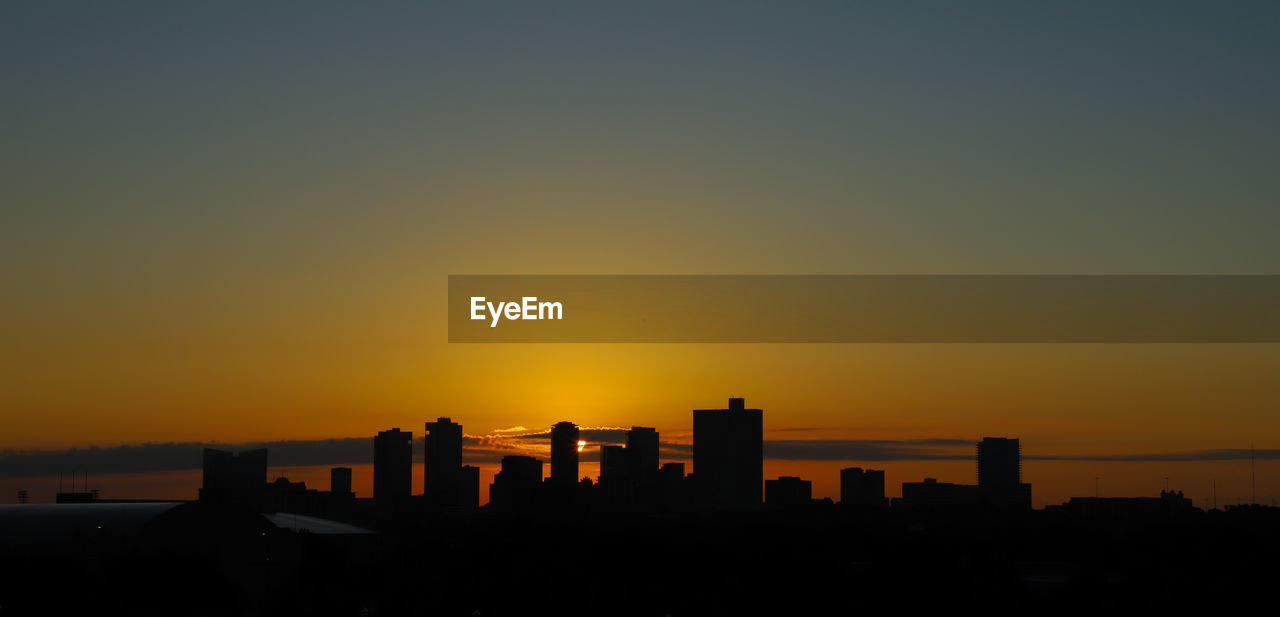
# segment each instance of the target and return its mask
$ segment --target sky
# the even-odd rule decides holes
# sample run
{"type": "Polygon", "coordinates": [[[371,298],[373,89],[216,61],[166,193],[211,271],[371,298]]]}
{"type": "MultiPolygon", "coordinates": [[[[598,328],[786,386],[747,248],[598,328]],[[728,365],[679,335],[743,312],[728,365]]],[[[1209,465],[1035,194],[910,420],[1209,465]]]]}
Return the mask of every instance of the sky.
{"type": "MultiPolygon", "coordinates": [[[[803,439],[975,441],[988,434],[1021,437],[1025,455],[1085,457],[1280,448],[1280,351],[1273,345],[471,345],[446,343],[446,276],[455,274],[1275,274],[1280,268],[1277,144],[1280,140],[1280,8],[1274,2],[996,3],[387,3],[371,7],[337,3],[7,2],[0,6],[0,290],[0,444],[9,470],[35,463],[14,453],[150,443],[229,443],[356,438],[449,415],[477,438],[519,425],[537,431],[565,418],[590,427],[656,426],[670,442],[688,441],[692,409],[721,406],[732,395],[765,410],[766,441],[803,431],[803,439]]],[[[1150,495],[1171,473],[1204,497],[1207,474],[1240,495],[1248,489],[1238,461],[1226,462],[1026,464],[1038,501],[1092,491],[1094,476],[1115,477],[1117,490],[1150,495]]],[[[888,468],[890,485],[928,475],[929,461],[774,461],[765,474],[802,467],[813,476],[851,463],[888,468]]],[[[1276,465],[1263,459],[1258,494],[1280,495],[1276,465]]],[[[972,464],[936,462],[939,477],[972,482],[972,464]]]]}

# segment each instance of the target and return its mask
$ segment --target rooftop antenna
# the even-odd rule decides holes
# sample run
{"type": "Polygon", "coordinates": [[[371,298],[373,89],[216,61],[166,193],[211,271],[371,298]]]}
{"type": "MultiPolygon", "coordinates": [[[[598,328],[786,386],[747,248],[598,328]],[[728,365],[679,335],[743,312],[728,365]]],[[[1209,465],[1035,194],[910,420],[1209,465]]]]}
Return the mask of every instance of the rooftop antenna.
{"type": "Polygon", "coordinates": [[[59,474],[59,487],[58,491],[59,493],[63,492],[63,478],[64,472],[60,471],[59,474]]]}
{"type": "Polygon", "coordinates": [[[1215,477],[1212,484],[1213,488],[1213,510],[1217,510],[1217,506],[1216,483],[1216,477],[1215,477]]]}
{"type": "Polygon", "coordinates": [[[1097,476],[1095,476],[1095,499],[1099,497],[1099,481],[1101,479],[1097,476]]]}
{"type": "Polygon", "coordinates": [[[1256,505],[1256,462],[1254,444],[1251,443],[1251,505],[1256,505]]]}

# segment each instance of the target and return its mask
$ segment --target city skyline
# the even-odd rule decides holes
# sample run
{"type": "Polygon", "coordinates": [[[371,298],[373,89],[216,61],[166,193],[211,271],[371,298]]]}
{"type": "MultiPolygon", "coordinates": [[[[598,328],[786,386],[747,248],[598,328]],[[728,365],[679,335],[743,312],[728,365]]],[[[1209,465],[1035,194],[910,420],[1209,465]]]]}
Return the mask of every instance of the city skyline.
{"type": "Polygon", "coordinates": [[[385,615],[704,615],[938,613],[975,599],[998,610],[1192,607],[1268,591],[1280,549],[1280,79],[1280,3],[1274,0],[1129,2],[731,1],[411,3],[14,0],[0,3],[0,201],[0,614],[71,613],[385,615]]]}
{"type": "MultiPolygon", "coordinates": [[[[0,21],[15,94],[0,101],[5,208],[0,215],[7,311],[0,323],[0,451],[153,443],[312,440],[365,436],[369,426],[415,428],[428,416],[467,417],[473,435],[573,418],[581,426],[617,426],[631,416],[670,434],[685,426],[684,403],[741,391],[781,415],[774,428],[815,428],[805,439],[975,439],[993,431],[1018,435],[1039,454],[1099,457],[1279,447],[1280,347],[1273,345],[454,345],[447,343],[446,277],[453,274],[1270,274],[1280,271],[1274,154],[1280,93],[1274,74],[1280,13],[1273,3],[932,6],[836,4],[793,9],[736,3],[641,8],[408,6],[356,15],[340,4],[314,2],[303,20],[292,9],[215,5],[177,7],[143,2],[133,7],[8,4],[0,21]]],[[[1065,493],[1099,475],[1125,491],[1158,484],[1165,473],[1099,464],[1081,484],[1053,468],[1028,468],[1039,486],[1065,493]]],[[[1205,462],[1225,484],[1240,474],[1231,464],[1205,462]]]]}
{"type": "MultiPolygon", "coordinates": [[[[760,440],[762,478],[799,477],[814,485],[813,498],[840,499],[847,467],[862,467],[879,473],[886,498],[901,497],[901,485],[930,478],[961,485],[980,484],[981,467],[973,467],[973,445],[1007,441],[986,436],[980,439],[874,440],[760,440]],[[813,450],[797,459],[787,450],[813,450]],[[853,450],[863,452],[864,458],[852,457],[853,450]]],[[[565,438],[571,443],[574,478],[600,479],[602,451],[634,443],[636,430],[648,436],[642,440],[652,442],[654,464],[677,462],[695,470],[691,430],[666,432],[645,427],[583,427],[563,420],[541,431],[517,427],[480,436],[466,434],[461,424],[442,417],[423,425],[444,440],[441,455],[479,485],[471,498],[481,505],[489,501],[489,482],[497,472],[503,457],[516,454],[544,461],[544,477],[550,482],[553,456],[553,433],[560,427],[573,433],[565,438]]],[[[1257,492],[1259,454],[1257,449],[1218,452],[1156,453],[1136,456],[1125,464],[1160,467],[1147,475],[1148,483],[1134,488],[1113,482],[1113,478],[1089,474],[1091,466],[1076,470],[1072,490],[1035,491],[1033,505],[1038,508],[1085,496],[1148,496],[1168,488],[1182,488],[1198,507],[1224,506],[1236,503],[1272,503],[1277,498],[1266,492],[1280,450],[1261,450],[1263,493],[1257,492]],[[1231,460],[1235,477],[1210,475],[1208,487],[1202,486],[1205,475],[1169,471],[1202,466],[1205,460],[1231,460]]],[[[285,464],[272,463],[271,479],[285,477],[312,487],[326,486],[332,465],[350,465],[349,485],[358,497],[374,497],[378,483],[374,471],[383,440],[394,436],[399,458],[409,461],[392,480],[402,498],[425,494],[422,489],[429,485],[427,460],[433,450],[425,433],[392,428],[366,440],[360,438],[322,442],[281,442],[285,464]],[[315,462],[307,465],[293,464],[301,453],[315,462]]],[[[71,487],[89,487],[84,476],[77,481],[66,474],[81,473],[94,479],[91,487],[110,498],[189,499],[199,485],[198,468],[192,455],[174,468],[151,472],[101,473],[101,463],[109,461],[112,451],[91,449],[77,454],[103,456],[94,467],[67,463],[72,454],[62,453],[64,475],[57,480],[61,491],[64,478],[71,487]],[[157,492],[144,486],[148,476],[187,476],[157,492]],[[115,483],[121,476],[131,476],[144,484],[115,483]]],[[[52,501],[53,486],[43,487],[26,479],[0,476],[0,485],[14,495],[23,490],[32,503],[52,501]]],[[[1086,457],[1044,457],[1033,453],[1024,456],[1016,438],[1009,440],[1019,459],[1035,465],[1081,466],[1091,463],[1086,457]]],[[[155,444],[156,467],[175,456],[172,445],[155,444]]],[[[125,449],[135,465],[147,455],[145,447],[125,449]]],[[[188,444],[188,453],[196,446],[242,450],[234,444],[188,444]]],[[[49,452],[41,464],[57,464],[59,453],[49,452]]],[[[805,432],[786,427],[772,430],[774,434],[805,432]]],[[[770,431],[767,421],[759,429],[761,438],[770,431]]],[[[991,478],[1010,472],[991,471],[991,478]]],[[[732,406],[742,399],[730,399],[732,406]]]]}

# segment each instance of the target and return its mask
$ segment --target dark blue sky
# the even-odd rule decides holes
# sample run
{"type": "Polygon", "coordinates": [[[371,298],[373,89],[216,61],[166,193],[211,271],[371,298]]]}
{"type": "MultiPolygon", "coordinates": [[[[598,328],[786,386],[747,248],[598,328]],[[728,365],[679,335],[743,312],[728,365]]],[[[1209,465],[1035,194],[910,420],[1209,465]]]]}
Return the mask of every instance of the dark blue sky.
{"type": "MultiPolygon", "coordinates": [[[[740,3],[516,3],[384,4],[371,8],[338,3],[38,3],[6,3],[0,16],[6,90],[0,108],[5,138],[3,174],[24,257],[112,250],[75,235],[77,224],[134,226],[147,255],[190,250],[194,225],[212,243],[243,238],[253,226],[333,226],[353,216],[373,235],[389,234],[409,243],[425,226],[448,231],[432,242],[499,238],[507,245],[522,245],[510,232],[476,230],[484,221],[505,218],[584,250],[606,249],[605,270],[647,268],[631,240],[638,232],[671,245],[689,270],[730,268],[691,245],[729,247],[737,238],[778,247],[759,256],[782,270],[1234,272],[1274,272],[1277,181],[1280,9],[1275,3],[740,3]],[[656,212],[663,224],[629,215],[641,207],[656,212]],[[617,242],[592,243],[583,234],[617,242]]],[[[550,271],[575,270],[570,253],[545,253],[550,271]]],[[[505,271],[519,260],[497,256],[481,267],[505,271]]],[[[732,261],[753,272],[765,263],[732,261]]]]}

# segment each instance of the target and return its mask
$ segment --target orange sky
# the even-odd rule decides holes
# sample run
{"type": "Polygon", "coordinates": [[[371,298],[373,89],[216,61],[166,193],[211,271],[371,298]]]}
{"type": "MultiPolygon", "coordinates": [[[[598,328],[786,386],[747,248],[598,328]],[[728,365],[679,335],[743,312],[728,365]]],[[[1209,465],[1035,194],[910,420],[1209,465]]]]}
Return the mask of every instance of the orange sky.
{"type": "Polygon", "coordinates": [[[728,395],[741,395],[765,410],[767,428],[812,427],[855,433],[857,438],[978,437],[991,433],[1017,435],[1046,453],[1064,449],[1096,453],[1141,452],[1264,446],[1277,435],[1276,401],[1280,401],[1280,386],[1271,378],[1280,362],[1280,349],[1267,345],[451,345],[434,337],[406,335],[397,341],[320,331],[293,346],[271,339],[226,339],[200,346],[177,340],[167,345],[45,347],[7,361],[6,413],[0,419],[0,447],[20,449],[168,441],[247,441],[361,436],[392,426],[411,428],[442,414],[458,418],[472,435],[513,426],[540,427],[566,418],[582,425],[648,425],[687,432],[690,408],[722,405],[728,395]]]}
{"type": "MultiPolygon", "coordinates": [[[[1027,456],[1129,455],[1277,446],[1280,348],[1273,345],[854,345],[660,344],[590,345],[448,344],[438,300],[416,315],[396,301],[366,317],[287,320],[263,317],[245,336],[216,335],[200,323],[114,328],[95,321],[69,322],[73,331],[42,339],[39,329],[16,332],[20,354],[5,354],[5,413],[0,416],[0,448],[19,450],[176,441],[235,442],[365,436],[396,426],[421,436],[423,421],[450,415],[472,436],[518,425],[535,429],[566,419],[584,426],[656,426],[667,441],[689,442],[692,408],[721,407],[728,396],[745,396],[749,406],[765,409],[766,439],[979,439],[984,436],[1020,437],[1027,456]],[[774,430],[812,428],[797,435],[774,430]]],[[[1197,500],[1206,496],[1213,476],[1220,478],[1220,494],[1245,495],[1238,464],[1027,462],[1026,474],[1036,484],[1036,504],[1092,492],[1092,477],[1102,476],[1114,494],[1150,494],[1167,477],[1181,478],[1197,500]]],[[[973,482],[971,465],[944,461],[846,463],[890,470],[890,490],[926,475],[959,482],[973,482]]],[[[836,496],[839,462],[771,461],[767,474],[798,474],[814,480],[817,494],[836,496]]],[[[1259,495],[1280,495],[1280,480],[1266,464],[1259,474],[1259,495]]],[[[443,280],[433,290],[443,296],[443,280]]]]}

